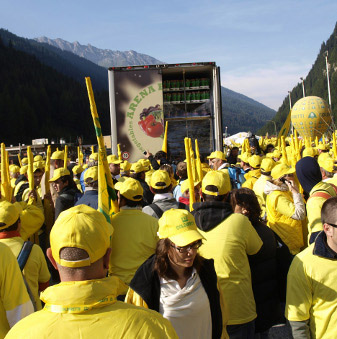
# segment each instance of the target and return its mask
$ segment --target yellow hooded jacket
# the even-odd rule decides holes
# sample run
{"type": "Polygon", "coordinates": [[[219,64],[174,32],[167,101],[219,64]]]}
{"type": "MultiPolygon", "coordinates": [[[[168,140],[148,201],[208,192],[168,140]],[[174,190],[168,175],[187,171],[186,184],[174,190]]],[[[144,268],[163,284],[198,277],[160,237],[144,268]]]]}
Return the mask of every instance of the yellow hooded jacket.
{"type": "Polygon", "coordinates": [[[36,312],[17,324],[8,334],[8,338],[77,338],[121,338],[178,338],[171,324],[158,313],[121,302],[116,299],[121,289],[125,289],[124,285],[117,277],[108,277],[102,279],[82,281],[64,282],[48,288],[41,294],[41,298],[45,303],[43,310],[36,312]]]}

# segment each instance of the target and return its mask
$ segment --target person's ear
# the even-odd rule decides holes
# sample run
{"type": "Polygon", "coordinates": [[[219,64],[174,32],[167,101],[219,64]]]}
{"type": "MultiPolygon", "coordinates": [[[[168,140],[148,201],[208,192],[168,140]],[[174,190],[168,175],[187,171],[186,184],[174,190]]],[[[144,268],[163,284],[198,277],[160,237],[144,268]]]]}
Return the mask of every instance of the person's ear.
{"type": "Polygon", "coordinates": [[[52,254],[51,248],[49,248],[46,250],[46,254],[49,260],[55,269],[58,270],[57,264],[52,254]]]}
{"type": "Polygon", "coordinates": [[[112,249],[110,248],[108,248],[104,256],[103,257],[103,265],[104,269],[109,269],[109,265],[110,257],[112,249]]]}
{"type": "Polygon", "coordinates": [[[323,224],[323,229],[325,233],[327,236],[328,237],[332,237],[333,235],[333,227],[326,223],[323,224]]]}

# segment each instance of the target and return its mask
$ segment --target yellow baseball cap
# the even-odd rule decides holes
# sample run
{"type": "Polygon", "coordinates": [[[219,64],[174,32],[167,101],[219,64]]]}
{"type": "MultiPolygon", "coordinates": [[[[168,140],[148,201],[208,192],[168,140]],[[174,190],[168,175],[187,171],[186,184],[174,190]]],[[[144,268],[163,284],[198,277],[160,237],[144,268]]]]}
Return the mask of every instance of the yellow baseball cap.
{"type": "Polygon", "coordinates": [[[208,159],[215,159],[215,158],[217,159],[226,160],[226,157],[224,153],[220,151],[215,151],[211,153],[207,158],[208,159]]]}
{"type": "Polygon", "coordinates": [[[35,156],[34,157],[34,162],[39,161],[43,161],[43,157],[41,155],[37,155],[35,156]]]}
{"type": "Polygon", "coordinates": [[[123,172],[129,171],[131,167],[131,164],[126,160],[125,160],[121,163],[120,167],[123,172]]]}
{"type": "Polygon", "coordinates": [[[28,165],[25,165],[21,167],[20,170],[20,174],[26,174],[28,170],[28,165]]]}
{"type": "Polygon", "coordinates": [[[309,147],[308,147],[304,149],[303,153],[303,157],[314,157],[316,154],[315,150],[313,149],[315,148],[309,147]]]}
{"type": "Polygon", "coordinates": [[[328,146],[322,143],[319,143],[318,147],[316,148],[323,151],[324,151],[328,149],[327,147],[328,146]]]}
{"type": "Polygon", "coordinates": [[[44,162],[42,161],[37,161],[33,163],[33,172],[37,171],[35,170],[40,170],[44,169],[45,165],[44,167],[44,162]]]}
{"type": "Polygon", "coordinates": [[[318,160],[318,162],[319,166],[325,170],[332,173],[334,172],[334,160],[330,157],[324,157],[318,160]]]}
{"type": "Polygon", "coordinates": [[[97,181],[98,179],[98,168],[97,166],[93,166],[89,168],[85,171],[84,176],[84,180],[85,182],[88,178],[92,178],[93,181],[97,181]]]}
{"type": "Polygon", "coordinates": [[[150,186],[155,189],[160,189],[158,190],[164,189],[171,185],[171,180],[169,176],[168,172],[161,170],[156,170],[152,175],[150,181],[150,186]]]}
{"type": "Polygon", "coordinates": [[[248,160],[249,165],[254,168],[260,168],[261,163],[262,159],[261,157],[257,155],[252,155],[254,156],[251,156],[248,160]]]}
{"type": "Polygon", "coordinates": [[[274,160],[270,158],[264,158],[262,161],[260,166],[261,170],[261,171],[266,172],[270,172],[273,168],[275,165],[276,164],[274,160]]]}
{"type": "Polygon", "coordinates": [[[272,154],[272,157],[279,158],[283,155],[282,154],[281,151],[277,150],[274,150],[272,154]]]}
{"type": "Polygon", "coordinates": [[[9,171],[12,173],[16,173],[20,172],[20,167],[16,165],[13,165],[13,164],[9,166],[9,171]]]}
{"type": "Polygon", "coordinates": [[[171,209],[164,212],[162,216],[158,221],[159,225],[158,234],[159,239],[169,238],[172,242],[178,246],[185,246],[190,244],[198,240],[204,239],[204,238],[197,229],[196,223],[192,214],[186,210],[180,209],[171,209]]]}
{"type": "Polygon", "coordinates": [[[272,178],[274,179],[278,179],[284,176],[284,175],[291,174],[295,173],[295,168],[290,167],[285,164],[281,163],[279,163],[272,169],[271,174],[272,178]]]}
{"type": "Polygon", "coordinates": [[[146,169],[145,168],[140,162],[136,162],[136,163],[131,164],[130,171],[130,173],[136,173],[145,172],[146,169]]]}
{"type": "Polygon", "coordinates": [[[239,155],[238,158],[242,161],[246,163],[249,163],[249,154],[247,153],[243,153],[239,155]]]}
{"type": "Polygon", "coordinates": [[[151,169],[151,163],[149,159],[140,159],[139,158],[138,163],[141,163],[145,169],[145,171],[147,171],[151,169]]]}
{"type": "MultiPolygon", "coordinates": [[[[188,190],[189,190],[189,180],[187,179],[183,181],[181,185],[181,192],[183,193],[188,190]]],[[[198,182],[194,181],[194,187],[195,187],[199,184],[201,183],[197,181],[198,182]]]]}
{"type": "Polygon", "coordinates": [[[0,230],[4,229],[14,224],[18,219],[22,210],[22,208],[20,204],[19,203],[15,203],[13,204],[5,200],[1,202],[0,203],[0,230]]]}
{"type": "Polygon", "coordinates": [[[25,157],[24,158],[23,157],[21,161],[22,165],[27,165],[28,163],[28,159],[29,158],[25,157]]]}
{"type": "Polygon", "coordinates": [[[224,195],[230,191],[231,190],[231,186],[229,176],[227,177],[223,172],[219,171],[211,171],[206,174],[202,181],[202,192],[206,194],[215,196],[224,195]],[[212,185],[218,188],[218,192],[213,192],[206,189],[207,185],[212,185]]]}
{"type": "Polygon", "coordinates": [[[86,205],[78,205],[62,212],[57,219],[51,230],[50,237],[50,242],[52,254],[56,262],[63,266],[72,268],[89,266],[90,265],[103,257],[110,245],[110,239],[113,232],[113,228],[111,224],[107,222],[103,214],[92,208],[86,205]],[[60,258],[60,250],[66,247],[79,248],[86,251],[89,258],[75,261],[71,261],[60,258]]]}
{"type": "Polygon", "coordinates": [[[116,155],[108,155],[107,158],[108,163],[111,164],[120,164],[122,163],[121,159],[120,161],[116,155]]]}
{"type": "Polygon", "coordinates": [[[57,151],[53,152],[51,156],[51,160],[64,160],[64,151],[57,151]]]}
{"type": "Polygon", "coordinates": [[[75,165],[72,169],[73,174],[79,174],[83,172],[84,170],[84,168],[80,165],[75,165]]]}
{"type": "Polygon", "coordinates": [[[118,190],[120,193],[122,195],[127,199],[134,201],[138,201],[142,200],[143,196],[143,189],[139,181],[135,179],[131,178],[128,178],[122,182],[117,182],[115,186],[116,190],[118,190]]]}
{"type": "Polygon", "coordinates": [[[58,180],[60,178],[64,176],[70,175],[70,173],[68,169],[61,167],[63,168],[59,168],[55,170],[53,176],[49,181],[50,182],[54,182],[58,180]]]}
{"type": "Polygon", "coordinates": [[[98,153],[92,153],[89,157],[89,161],[98,161],[98,153]]]}

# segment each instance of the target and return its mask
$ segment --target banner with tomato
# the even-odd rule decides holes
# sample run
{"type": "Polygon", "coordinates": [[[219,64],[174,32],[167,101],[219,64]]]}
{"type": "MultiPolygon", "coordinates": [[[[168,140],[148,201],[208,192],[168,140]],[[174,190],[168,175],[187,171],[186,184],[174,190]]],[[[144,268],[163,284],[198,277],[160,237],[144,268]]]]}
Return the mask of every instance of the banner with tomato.
{"type": "Polygon", "coordinates": [[[121,146],[121,152],[127,152],[131,155],[128,161],[132,162],[137,160],[142,157],[145,150],[149,150],[151,153],[155,153],[161,149],[164,132],[163,103],[162,77],[158,70],[147,70],[133,70],[114,72],[115,100],[117,119],[117,126],[118,142],[121,146]]]}

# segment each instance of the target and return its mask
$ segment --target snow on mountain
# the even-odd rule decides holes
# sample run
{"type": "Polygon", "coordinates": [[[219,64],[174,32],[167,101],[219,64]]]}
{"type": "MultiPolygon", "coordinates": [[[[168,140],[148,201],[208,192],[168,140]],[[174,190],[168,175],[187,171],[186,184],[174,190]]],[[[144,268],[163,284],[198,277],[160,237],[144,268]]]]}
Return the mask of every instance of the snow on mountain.
{"type": "Polygon", "coordinates": [[[61,49],[67,51],[71,52],[79,56],[87,59],[101,66],[106,68],[114,66],[144,65],[155,64],[162,64],[163,62],[156,59],[148,55],[136,52],[132,50],[128,51],[113,51],[109,49],[100,49],[95,47],[90,44],[86,45],[82,45],[77,41],[72,43],[59,38],[55,39],[50,39],[46,37],[41,37],[33,39],[41,43],[46,43],[53,46],[61,49]]]}

